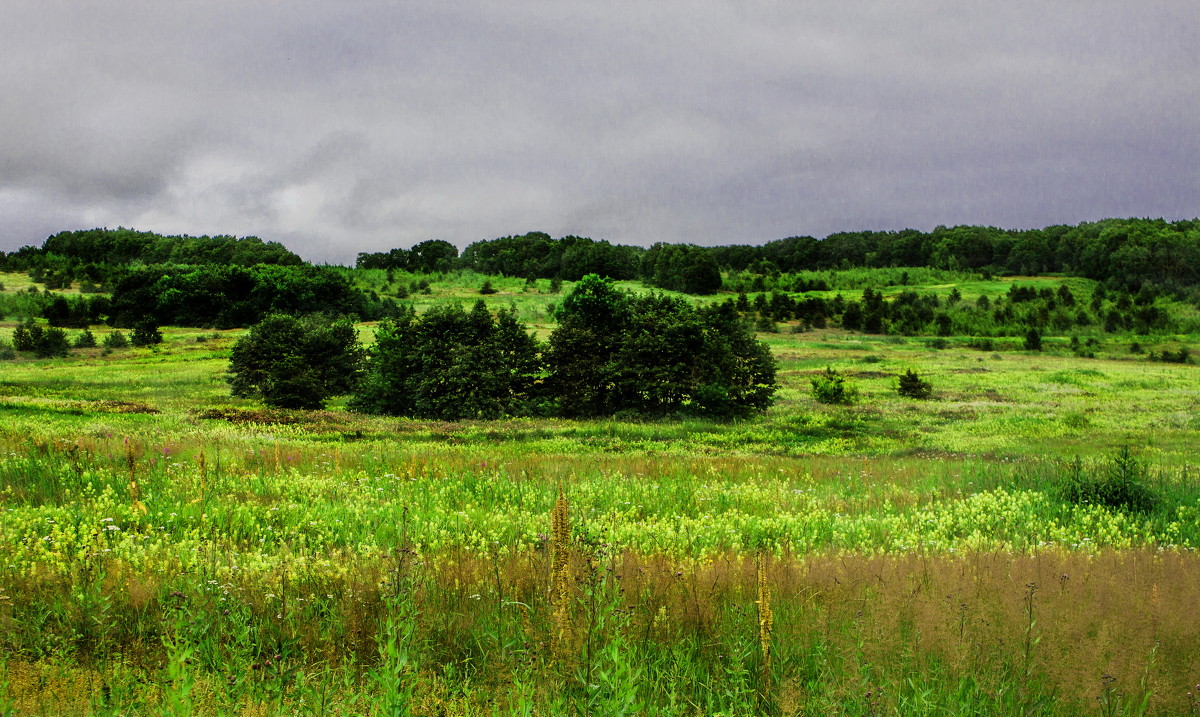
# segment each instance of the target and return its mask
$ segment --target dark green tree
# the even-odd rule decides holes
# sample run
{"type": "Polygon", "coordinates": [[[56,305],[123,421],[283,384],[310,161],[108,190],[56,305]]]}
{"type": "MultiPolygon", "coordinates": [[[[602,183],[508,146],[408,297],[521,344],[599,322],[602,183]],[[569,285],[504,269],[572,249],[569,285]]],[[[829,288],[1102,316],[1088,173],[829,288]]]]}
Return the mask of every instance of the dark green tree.
{"type": "Polygon", "coordinates": [[[272,315],[257,324],[234,345],[229,365],[231,394],[242,397],[260,397],[267,406],[294,409],[320,409],[330,397],[350,393],[357,384],[364,356],[353,324],[347,319],[334,320],[322,315],[312,315],[299,318],[287,315],[272,315]]]}
{"type": "Polygon", "coordinates": [[[97,343],[94,334],[86,328],[82,333],[77,336],[73,343],[74,348],[93,348],[97,346],[97,343]]]}
{"type": "Polygon", "coordinates": [[[366,375],[350,406],[364,412],[448,420],[498,418],[529,413],[534,409],[532,389],[540,370],[537,344],[515,319],[515,310],[502,310],[494,318],[480,299],[469,313],[458,306],[437,306],[418,317],[410,308],[398,318],[381,323],[376,335],[376,345],[367,366],[366,375]]]}
{"type": "Polygon", "coordinates": [[[12,343],[14,350],[31,352],[41,358],[66,356],[69,352],[70,343],[63,329],[56,327],[43,327],[32,319],[28,320],[14,327],[12,343]]]}
{"type": "Polygon", "coordinates": [[[1031,327],[1026,333],[1024,341],[1024,349],[1028,351],[1042,351],[1042,333],[1035,327],[1031,327]]]}
{"type": "Polygon", "coordinates": [[[564,299],[560,325],[551,335],[545,362],[550,373],[545,382],[559,412],[570,417],[619,414],[654,416],[685,414],[729,418],[768,408],[775,392],[775,364],[766,345],[757,341],[730,301],[700,310],[681,299],[658,295],[634,297],[616,290],[609,281],[589,275],[564,299]]]}
{"type": "Polygon", "coordinates": [[[923,379],[914,371],[910,369],[900,375],[898,385],[898,394],[903,397],[918,399],[928,399],[932,394],[932,387],[931,383],[923,379]]]}
{"type": "Polygon", "coordinates": [[[149,346],[161,343],[163,339],[161,332],[158,327],[152,320],[144,320],[134,324],[132,336],[130,340],[134,346],[149,346]]]}

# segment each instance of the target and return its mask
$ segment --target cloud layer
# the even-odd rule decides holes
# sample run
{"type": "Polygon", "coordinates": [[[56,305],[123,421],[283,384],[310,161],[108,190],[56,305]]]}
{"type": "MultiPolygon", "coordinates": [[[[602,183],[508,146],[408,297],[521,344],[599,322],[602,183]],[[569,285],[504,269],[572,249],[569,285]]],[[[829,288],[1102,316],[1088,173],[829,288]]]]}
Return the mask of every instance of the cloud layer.
{"type": "Polygon", "coordinates": [[[168,3],[19,0],[0,32],[0,250],[37,243],[56,230],[121,225],[169,233],[254,235],[281,241],[313,261],[352,262],[354,255],[441,237],[456,244],[538,229],[557,235],[573,233],[620,242],[756,243],[791,235],[964,223],[1027,227],[1119,216],[1200,216],[1200,16],[1191,0],[966,3],[941,1],[836,3],[702,0],[647,2],[291,2],[193,1],[168,3]]]}

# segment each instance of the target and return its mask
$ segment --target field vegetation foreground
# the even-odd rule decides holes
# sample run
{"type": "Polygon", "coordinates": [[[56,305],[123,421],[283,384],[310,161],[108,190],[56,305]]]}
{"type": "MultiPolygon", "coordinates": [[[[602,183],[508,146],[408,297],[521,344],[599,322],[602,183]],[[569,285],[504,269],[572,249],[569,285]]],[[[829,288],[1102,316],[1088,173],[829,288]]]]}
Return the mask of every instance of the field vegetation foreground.
{"type": "MultiPolygon", "coordinates": [[[[524,418],[451,422],[370,416],[345,411],[343,398],[321,411],[282,411],[230,395],[225,373],[232,345],[245,331],[162,327],[164,341],[150,348],[78,349],[65,359],[18,356],[0,365],[0,714],[522,714],[978,714],[1199,714],[1200,488],[1194,456],[1200,441],[1200,389],[1194,364],[1150,361],[1147,354],[1196,344],[1196,333],[1096,333],[1084,351],[1051,332],[1035,352],[1017,338],[872,335],[783,321],[759,334],[778,360],[779,399],[763,416],[739,421],[524,418]],[[811,383],[830,368],[854,386],[858,398],[842,406],[815,401],[811,383]],[[903,399],[895,388],[908,369],[930,381],[930,400],[903,399]]],[[[497,293],[483,297],[493,309],[510,306],[543,338],[555,326],[547,282],[492,278],[497,293]]],[[[434,275],[429,294],[413,294],[417,308],[479,299],[477,275],[434,275]]],[[[1012,282],[931,276],[922,292],[996,295],[1012,282]]],[[[28,288],[19,274],[2,275],[10,307],[28,288]]],[[[383,281],[382,270],[346,270],[359,286],[383,281]]],[[[1084,280],[1037,276],[1027,283],[1071,284],[1085,294],[1084,280]]],[[[3,339],[19,325],[13,316],[0,324],[3,339]]],[[[375,323],[357,324],[369,344],[375,323]]]]}

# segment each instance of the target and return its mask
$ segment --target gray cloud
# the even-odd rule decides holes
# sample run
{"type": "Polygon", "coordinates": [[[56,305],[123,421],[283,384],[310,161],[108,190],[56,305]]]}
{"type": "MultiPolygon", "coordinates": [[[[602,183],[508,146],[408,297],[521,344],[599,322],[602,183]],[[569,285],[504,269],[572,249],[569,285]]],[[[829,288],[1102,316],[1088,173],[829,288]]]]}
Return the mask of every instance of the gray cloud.
{"type": "Polygon", "coordinates": [[[1020,228],[1114,216],[1190,217],[1200,214],[1200,142],[1193,117],[1200,102],[1200,21],[1191,0],[968,3],[935,1],[842,3],[724,2],[346,2],[79,3],[72,0],[20,1],[0,31],[0,218],[0,249],[12,249],[62,229],[124,225],[164,232],[251,234],[282,241],[312,260],[351,262],[355,254],[441,237],[457,244],[534,229],[636,243],[659,241],[760,242],[790,235],[973,222],[1020,228]]]}

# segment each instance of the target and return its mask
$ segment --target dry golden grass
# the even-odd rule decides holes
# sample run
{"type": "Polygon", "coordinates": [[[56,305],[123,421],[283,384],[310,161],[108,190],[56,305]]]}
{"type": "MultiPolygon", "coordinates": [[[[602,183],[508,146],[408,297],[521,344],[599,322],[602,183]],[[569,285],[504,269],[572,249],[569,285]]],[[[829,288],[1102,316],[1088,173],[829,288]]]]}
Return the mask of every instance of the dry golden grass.
{"type": "MultiPolygon", "coordinates": [[[[577,542],[570,551],[569,574],[608,573],[613,580],[606,597],[618,601],[627,618],[621,634],[635,649],[664,648],[692,638],[701,655],[718,653],[746,632],[770,673],[774,705],[805,705],[805,675],[821,654],[831,694],[862,695],[864,673],[878,684],[936,670],[951,676],[971,676],[989,693],[1011,685],[1025,672],[1046,684],[1064,704],[1094,705],[1108,674],[1113,689],[1132,696],[1151,691],[1150,714],[1180,714],[1188,711],[1187,691],[1200,680],[1200,620],[1200,557],[1193,553],[1139,549],[1090,555],[1061,551],[1026,556],[998,553],[879,556],[836,554],[765,559],[731,555],[703,561],[680,562],[626,552],[590,560],[577,542]]],[[[512,676],[533,660],[549,664],[574,659],[589,636],[562,637],[565,619],[573,632],[586,633],[588,621],[562,607],[568,601],[579,607],[596,584],[573,578],[565,587],[554,578],[559,556],[536,552],[485,557],[453,553],[410,566],[428,668],[477,661],[480,688],[497,695],[511,689],[512,676]],[[500,618],[525,645],[514,652],[485,651],[480,641],[500,618]]],[[[372,664],[384,609],[380,591],[393,567],[393,557],[354,560],[337,576],[312,576],[287,587],[296,596],[318,591],[333,595],[323,627],[296,631],[297,648],[314,662],[336,665],[372,664]]],[[[82,706],[95,703],[112,663],[80,655],[73,666],[17,659],[9,664],[9,691],[21,712],[88,713],[82,706]]],[[[154,672],[162,666],[162,648],[120,628],[140,629],[164,616],[169,585],[113,567],[100,589],[110,602],[116,631],[106,639],[120,646],[122,669],[154,672]]],[[[268,625],[280,607],[253,584],[233,589],[251,619],[268,625]]],[[[73,590],[71,584],[6,585],[7,593],[52,602],[73,590]]],[[[448,704],[452,697],[434,695],[437,679],[422,680],[423,700],[448,704]]],[[[149,704],[159,699],[150,682],[142,699],[149,704]]],[[[216,686],[197,682],[197,700],[216,686]]],[[[200,603],[192,605],[199,612],[217,609],[200,603]]]]}

